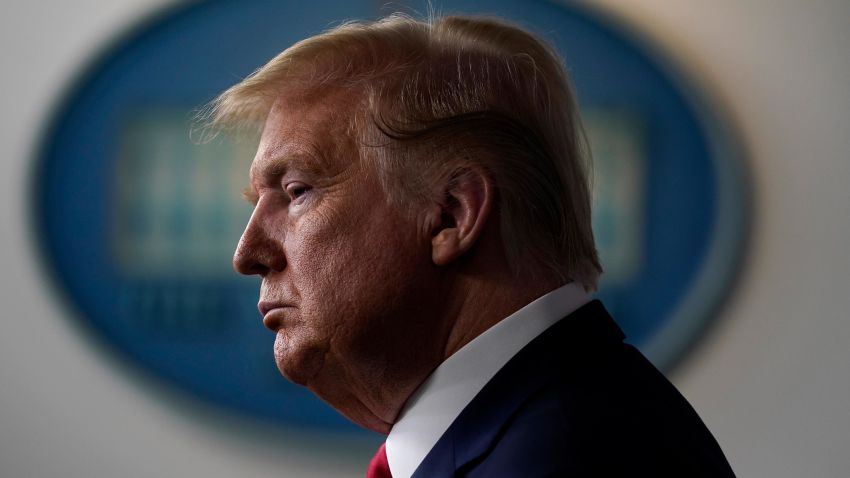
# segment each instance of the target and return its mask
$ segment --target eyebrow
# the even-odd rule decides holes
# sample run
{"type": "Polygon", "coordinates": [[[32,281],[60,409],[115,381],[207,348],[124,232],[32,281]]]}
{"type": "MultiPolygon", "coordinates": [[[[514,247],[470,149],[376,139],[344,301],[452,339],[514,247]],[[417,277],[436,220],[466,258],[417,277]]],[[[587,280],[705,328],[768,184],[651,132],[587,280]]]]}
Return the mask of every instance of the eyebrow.
{"type": "Polygon", "coordinates": [[[327,168],[326,162],[322,156],[311,152],[297,151],[299,152],[288,152],[277,156],[262,160],[261,165],[256,171],[256,175],[268,178],[274,178],[282,176],[291,170],[298,170],[315,174],[321,174],[326,172],[327,168]]]}
{"type": "Polygon", "coordinates": [[[244,200],[254,206],[256,206],[259,200],[259,194],[254,190],[252,186],[247,186],[241,191],[241,195],[244,200]]]}

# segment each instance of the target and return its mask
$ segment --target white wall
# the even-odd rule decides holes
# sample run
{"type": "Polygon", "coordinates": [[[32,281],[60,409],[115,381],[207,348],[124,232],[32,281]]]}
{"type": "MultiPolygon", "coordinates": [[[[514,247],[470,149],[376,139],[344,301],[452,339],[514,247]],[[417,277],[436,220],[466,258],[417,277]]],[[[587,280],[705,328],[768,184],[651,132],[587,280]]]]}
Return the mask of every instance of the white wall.
{"type": "MultiPolygon", "coordinates": [[[[714,92],[739,128],[753,168],[755,212],[751,250],[738,285],[717,326],[673,377],[716,435],[740,477],[846,476],[850,463],[850,253],[844,252],[850,240],[850,117],[850,1],[739,0],[595,0],[595,4],[651,36],[714,92]]],[[[143,13],[169,0],[91,0],[36,2],[6,1],[0,20],[2,123],[0,130],[0,266],[3,315],[0,321],[0,477],[89,477],[362,476],[368,450],[330,462],[308,451],[302,441],[254,427],[247,428],[213,411],[190,411],[191,403],[139,382],[123,368],[105,362],[103,354],[65,318],[67,312],[55,299],[30,243],[25,204],[31,153],[44,120],[64,85],[97,48],[143,13]]]]}
{"type": "Polygon", "coordinates": [[[605,4],[667,44],[678,58],[692,66],[697,75],[715,89],[741,130],[751,160],[755,191],[755,219],[751,250],[738,288],[716,331],[673,377],[717,436],[739,476],[784,477],[846,477],[850,468],[850,275],[850,188],[850,89],[850,1],[735,1],[693,2],[646,0],[640,2],[605,0],[605,4]]]}

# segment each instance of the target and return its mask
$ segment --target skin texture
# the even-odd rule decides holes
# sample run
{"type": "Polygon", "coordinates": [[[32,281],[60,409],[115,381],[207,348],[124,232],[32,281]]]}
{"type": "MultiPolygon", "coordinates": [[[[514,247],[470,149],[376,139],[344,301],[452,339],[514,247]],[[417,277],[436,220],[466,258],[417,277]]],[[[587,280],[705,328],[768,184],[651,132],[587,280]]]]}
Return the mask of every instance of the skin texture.
{"type": "Polygon", "coordinates": [[[289,87],[277,100],[269,113],[251,170],[248,197],[256,206],[234,255],[234,267],[238,272],[262,277],[259,308],[266,326],[277,333],[274,350],[277,367],[286,378],[307,387],[353,421],[371,430],[387,434],[407,398],[444,359],[501,319],[557,285],[516,280],[507,269],[495,221],[490,220],[495,191],[488,177],[480,171],[468,170],[457,183],[442,185],[444,201],[420,205],[411,215],[389,200],[372,166],[360,158],[347,121],[359,103],[357,94],[345,89],[324,88],[321,92],[289,87]]]}

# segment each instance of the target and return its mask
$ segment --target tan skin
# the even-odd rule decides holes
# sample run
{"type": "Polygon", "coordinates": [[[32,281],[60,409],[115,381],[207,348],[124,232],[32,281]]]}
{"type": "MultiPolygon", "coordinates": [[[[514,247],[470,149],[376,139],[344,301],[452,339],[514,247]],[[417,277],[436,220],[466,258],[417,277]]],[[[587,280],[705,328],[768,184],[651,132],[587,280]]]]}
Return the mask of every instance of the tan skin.
{"type": "Polygon", "coordinates": [[[414,214],[407,214],[387,197],[372,167],[358,159],[357,145],[348,133],[346,119],[357,105],[358,96],[349,90],[324,88],[319,94],[292,87],[281,95],[270,110],[250,174],[249,198],[256,206],[234,255],[234,267],[238,272],[262,277],[259,308],[266,326],[276,332],[275,360],[283,376],[305,386],[360,426],[387,434],[407,399],[442,361],[498,321],[559,284],[515,279],[507,268],[494,215],[495,192],[490,179],[480,171],[467,170],[458,183],[442,185],[446,204],[434,202],[418,207],[414,214]]]}

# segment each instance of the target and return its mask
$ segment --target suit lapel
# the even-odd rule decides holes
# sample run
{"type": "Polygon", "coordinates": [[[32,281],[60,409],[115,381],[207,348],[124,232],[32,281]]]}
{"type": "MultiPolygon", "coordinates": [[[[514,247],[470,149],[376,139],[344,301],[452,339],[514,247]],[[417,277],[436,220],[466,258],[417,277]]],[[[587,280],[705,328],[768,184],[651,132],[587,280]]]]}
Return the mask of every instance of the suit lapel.
{"type": "Polygon", "coordinates": [[[621,342],[624,338],[623,333],[610,317],[599,301],[592,301],[549,328],[527,345],[502,368],[460,414],[426,457],[412,476],[416,478],[428,478],[454,476],[457,471],[467,466],[471,466],[491,448],[503,427],[526,400],[552,380],[561,375],[559,371],[567,367],[574,367],[581,363],[580,359],[584,352],[604,342],[621,342]]]}

